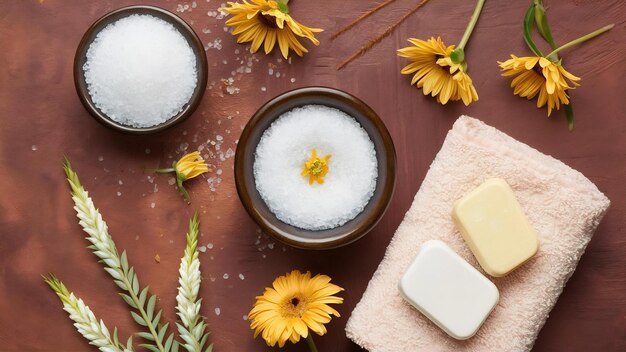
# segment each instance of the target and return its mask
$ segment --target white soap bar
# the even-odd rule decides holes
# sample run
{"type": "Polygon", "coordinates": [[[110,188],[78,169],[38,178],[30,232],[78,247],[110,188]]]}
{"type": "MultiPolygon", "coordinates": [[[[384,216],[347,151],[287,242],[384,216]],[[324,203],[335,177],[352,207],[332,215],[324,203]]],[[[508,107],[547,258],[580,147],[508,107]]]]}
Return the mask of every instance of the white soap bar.
{"type": "Polygon", "coordinates": [[[432,240],[424,243],[416,257],[403,276],[399,284],[399,291],[406,300],[453,338],[461,340],[467,339],[474,335],[498,302],[499,294],[497,287],[488,279],[456,253],[442,241],[432,240]]]}

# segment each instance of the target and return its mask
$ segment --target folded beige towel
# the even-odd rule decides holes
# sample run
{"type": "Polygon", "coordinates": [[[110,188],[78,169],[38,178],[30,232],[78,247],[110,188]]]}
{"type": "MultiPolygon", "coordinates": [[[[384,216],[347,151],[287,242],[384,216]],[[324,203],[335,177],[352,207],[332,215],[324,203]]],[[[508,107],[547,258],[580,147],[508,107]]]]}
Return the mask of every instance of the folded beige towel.
{"type": "Polygon", "coordinates": [[[593,233],[609,205],[609,200],[584,176],[561,162],[534,149],[473,118],[462,116],[457,120],[432,164],[410,208],[387,249],[385,256],[370,282],[361,300],[352,313],[346,327],[347,337],[370,351],[408,352],[419,351],[529,351],[566,282],[572,274],[593,233]],[[475,267],[484,273],[453,224],[451,213],[455,201],[490,177],[501,177],[509,183],[526,214],[538,233],[540,245],[537,255],[504,278],[491,278],[500,291],[500,302],[474,337],[464,341],[458,341],[450,337],[402,299],[396,285],[423,243],[430,239],[442,240],[475,267]]]}

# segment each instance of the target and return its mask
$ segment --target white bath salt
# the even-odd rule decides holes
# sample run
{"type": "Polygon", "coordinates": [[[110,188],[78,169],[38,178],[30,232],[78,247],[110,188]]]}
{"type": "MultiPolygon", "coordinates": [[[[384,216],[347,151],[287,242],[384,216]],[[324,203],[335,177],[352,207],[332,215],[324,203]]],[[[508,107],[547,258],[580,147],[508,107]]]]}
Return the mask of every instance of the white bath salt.
{"type": "Polygon", "coordinates": [[[204,252],[202,253],[206,252],[206,249],[208,249],[204,246],[199,246],[198,249],[199,252],[204,252]]]}
{"type": "Polygon", "coordinates": [[[215,307],[215,311],[214,309],[216,315],[219,316],[221,314],[221,310],[218,306],[216,309],[215,307]]]}
{"type": "Polygon", "coordinates": [[[241,272],[239,275],[239,279],[242,280],[246,279],[245,278],[243,274],[241,272]]]}
{"type": "Polygon", "coordinates": [[[213,243],[209,243],[205,246],[209,249],[212,249],[214,247],[213,243]]]}
{"type": "Polygon", "coordinates": [[[180,32],[172,25],[158,18],[148,15],[131,15],[106,26],[89,46],[86,63],[83,67],[89,93],[95,105],[105,114],[113,120],[124,125],[136,127],[149,127],[161,124],[180,112],[189,101],[197,84],[197,76],[196,59],[192,49],[180,32]]]}
{"type": "Polygon", "coordinates": [[[248,316],[247,315],[243,315],[243,320],[246,321],[248,320],[248,316]]]}
{"type": "Polygon", "coordinates": [[[118,198],[119,197],[123,194],[122,193],[118,191],[117,194],[118,198]]]}
{"type": "Polygon", "coordinates": [[[153,201],[150,205],[151,208],[154,209],[156,205],[153,201]]]}
{"type": "Polygon", "coordinates": [[[310,230],[321,230],[334,228],[342,225],[355,217],[365,208],[375,189],[378,172],[378,167],[374,145],[367,133],[354,118],[339,110],[321,105],[310,105],[294,109],[282,115],[272,123],[262,136],[255,153],[254,172],[256,187],[269,209],[282,221],[297,227],[310,230]],[[320,158],[328,154],[332,156],[328,161],[329,170],[322,184],[314,183],[310,185],[307,177],[300,175],[305,161],[309,160],[314,148],[320,158]]]}
{"type": "Polygon", "coordinates": [[[98,159],[99,162],[101,162],[105,159],[104,158],[103,156],[99,156],[98,159]]]}
{"type": "Polygon", "coordinates": [[[36,145],[32,145],[31,148],[32,151],[37,151],[38,150],[38,146],[36,145]]]}
{"type": "Polygon", "coordinates": [[[224,279],[226,280],[229,279],[229,274],[228,273],[224,273],[223,278],[224,279]]]}
{"type": "Polygon", "coordinates": [[[265,92],[267,89],[266,87],[262,86],[261,89],[261,91],[265,92]]]}

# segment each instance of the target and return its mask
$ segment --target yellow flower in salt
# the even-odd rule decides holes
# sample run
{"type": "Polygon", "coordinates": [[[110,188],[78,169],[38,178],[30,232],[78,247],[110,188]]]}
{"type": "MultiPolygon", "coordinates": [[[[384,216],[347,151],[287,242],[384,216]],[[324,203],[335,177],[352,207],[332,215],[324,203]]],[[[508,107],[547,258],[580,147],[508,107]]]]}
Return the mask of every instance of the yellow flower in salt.
{"type": "Polygon", "coordinates": [[[401,70],[401,74],[413,74],[411,84],[423,89],[424,95],[430,95],[436,98],[437,102],[445,105],[449,101],[456,101],[461,100],[466,105],[478,100],[478,95],[467,72],[465,63],[454,63],[450,57],[456,46],[453,45],[446,47],[440,37],[436,38],[432,37],[426,41],[410,37],[409,41],[413,46],[403,48],[398,50],[398,56],[406,58],[412,61],[401,70]]]}
{"type": "Polygon", "coordinates": [[[547,104],[549,117],[553,109],[559,110],[560,106],[569,104],[569,97],[566,91],[579,85],[577,82],[580,78],[570,73],[563,68],[560,61],[555,63],[543,57],[518,57],[511,54],[511,59],[498,63],[503,72],[501,75],[507,77],[514,76],[511,85],[514,94],[531,100],[538,95],[537,106],[539,108],[547,104]]]}
{"type": "Polygon", "coordinates": [[[161,173],[175,172],[176,176],[177,185],[182,194],[184,199],[188,202],[190,202],[190,198],[188,193],[184,187],[183,182],[189,179],[197,177],[201,174],[209,171],[208,166],[201,156],[199,151],[195,151],[184,156],[174,164],[172,168],[158,169],[154,171],[161,173]]]}
{"type": "Polygon", "coordinates": [[[310,185],[316,182],[320,184],[324,183],[323,179],[329,171],[328,162],[332,155],[327,155],[320,159],[317,155],[316,149],[313,149],[311,158],[304,163],[303,169],[300,176],[308,176],[309,180],[308,181],[310,185]]]}
{"type": "Polygon", "coordinates": [[[331,283],[331,278],[325,275],[317,275],[312,278],[310,272],[303,273],[295,270],[285,275],[276,278],[270,288],[266,288],[262,296],[257,296],[256,301],[248,316],[251,323],[251,328],[255,330],[255,338],[260,334],[269,346],[273,346],[277,344],[282,348],[288,340],[295,344],[301,337],[306,338],[312,345],[313,341],[309,329],[322,337],[327,331],[324,325],[331,321],[331,314],[339,318],[340,314],[328,304],[341,304],[344,298],[333,296],[344,289],[331,283]]]}
{"type": "Polygon", "coordinates": [[[298,37],[308,38],[314,44],[319,46],[319,41],[315,38],[314,33],[323,31],[320,29],[307,27],[297,22],[289,15],[288,0],[277,1],[271,0],[254,0],[250,2],[243,0],[243,3],[228,2],[228,6],[222,9],[233,16],[226,21],[226,25],[234,28],[233,35],[238,35],[237,42],[241,43],[252,42],[250,50],[253,54],[258,51],[262,44],[267,55],[272,50],[277,42],[283,57],[287,60],[291,48],[297,55],[302,56],[309,51],[299,42],[298,37]]]}

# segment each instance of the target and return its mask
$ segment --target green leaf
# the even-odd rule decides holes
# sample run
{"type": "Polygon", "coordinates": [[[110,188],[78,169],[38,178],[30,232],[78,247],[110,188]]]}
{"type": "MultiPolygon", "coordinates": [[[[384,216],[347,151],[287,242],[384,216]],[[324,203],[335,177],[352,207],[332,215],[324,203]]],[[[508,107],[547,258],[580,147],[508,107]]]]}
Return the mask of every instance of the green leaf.
{"type": "Polygon", "coordinates": [[[179,348],[179,343],[175,340],[174,340],[171,350],[171,352],[178,352],[179,348]]]}
{"type": "Polygon", "coordinates": [[[159,341],[163,341],[164,338],[167,331],[167,330],[169,323],[167,323],[165,324],[159,328],[158,335],[158,337],[159,341]]]}
{"type": "MultiPolygon", "coordinates": [[[[133,274],[132,277],[133,278],[132,283],[132,288],[134,293],[137,294],[139,293],[139,283],[138,278],[136,274],[133,274]]],[[[131,268],[131,271],[133,271],[133,268],[131,268]]]]}
{"type": "Polygon", "coordinates": [[[119,344],[118,331],[117,327],[114,327],[113,336],[113,340],[115,345],[118,346],[119,344]]]}
{"type": "Polygon", "coordinates": [[[154,336],[150,333],[146,332],[138,332],[137,335],[144,339],[151,341],[155,341],[155,340],[154,336]]]}
{"type": "Polygon", "coordinates": [[[535,18],[534,14],[535,10],[535,5],[531,4],[525,15],[523,25],[523,36],[526,43],[529,48],[535,55],[543,57],[543,55],[534,42],[532,38],[532,29],[534,22],[535,18]]]}
{"type": "Polygon", "coordinates": [[[153,352],[161,352],[156,346],[148,344],[141,344],[140,346],[145,348],[153,352]]]}
{"type": "Polygon", "coordinates": [[[144,326],[147,326],[147,324],[142,317],[133,311],[130,311],[131,315],[137,324],[144,326]]]}
{"type": "Polygon", "coordinates": [[[120,260],[121,265],[122,269],[125,274],[128,272],[128,263],[126,251],[124,250],[121,255],[120,260]]]}
{"type": "Polygon", "coordinates": [[[143,307],[145,305],[145,301],[147,296],[148,291],[148,287],[145,287],[141,292],[139,296],[139,305],[143,307]]]}
{"type": "Polygon", "coordinates": [[[213,350],[213,344],[210,344],[205,351],[206,352],[212,352],[213,350]]]}
{"type": "Polygon", "coordinates": [[[547,42],[550,46],[552,50],[556,49],[556,43],[554,42],[545,12],[545,8],[544,8],[541,0],[534,0],[535,12],[534,10],[535,19],[538,31],[547,42]]]}
{"type": "Polygon", "coordinates": [[[119,294],[127,304],[136,309],[138,308],[135,303],[131,297],[123,293],[119,293],[119,294]]]}
{"type": "Polygon", "coordinates": [[[133,342],[132,337],[133,339],[132,334],[127,341],[126,347],[127,349],[132,351],[133,342]]]}
{"type": "Polygon", "coordinates": [[[121,281],[117,280],[114,280],[114,283],[123,290],[127,291],[127,287],[125,283],[121,281]]]}
{"type": "Polygon", "coordinates": [[[152,295],[148,301],[148,303],[146,309],[147,318],[150,320],[152,320],[153,315],[157,297],[156,295],[152,295]]]}
{"type": "Polygon", "coordinates": [[[152,325],[155,326],[157,326],[160,320],[161,314],[162,314],[162,310],[159,310],[158,312],[152,321],[152,325]]]}
{"type": "Polygon", "coordinates": [[[164,348],[165,352],[170,351],[172,344],[174,340],[174,333],[171,333],[165,343],[164,348]]]}

